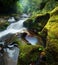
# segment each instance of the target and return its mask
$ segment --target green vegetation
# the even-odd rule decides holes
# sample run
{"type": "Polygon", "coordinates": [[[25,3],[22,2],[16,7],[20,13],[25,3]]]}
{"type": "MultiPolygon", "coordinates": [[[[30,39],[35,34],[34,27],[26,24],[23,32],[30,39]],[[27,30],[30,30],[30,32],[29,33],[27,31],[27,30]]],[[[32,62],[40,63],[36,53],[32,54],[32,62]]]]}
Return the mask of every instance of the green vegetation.
{"type": "Polygon", "coordinates": [[[0,20],[0,31],[2,31],[6,29],[9,24],[10,23],[5,20],[0,20]]]}
{"type": "Polygon", "coordinates": [[[32,46],[34,45],[25,45],[18,47],[20,48],[20,52],[19,56],[18,65],[24,65],[22,64],[27,65],[31,62],[34,62],[38,59],[40,55],[39,55],[41,51],[43,51],[43,47],[38,45],[32,46]],[[38,49],[42,48],[41,50],[38,49]],[[27,62],[26,63],[26,61],[27,61],[27,62]]]}
{"type": "Polygon", "coordinates": [[[50,18],[45,27],[48,31],[47,41],[46,45],[47,44],[46,48],[47,58],[48,65],[58,65],[58,60],[57,62],[58,56],[58,50],[57,52],[58,48],[58,14],[57,10],[58,12],[58,7],[57,7],[49,14],[51,15],[50,18]],[[50,61],[49,62],[49,60],[50,60],[50,61]]]}
{"type": "Polygon", "coordinates": [[[28,45],[28,43],[23,41],[22,39],[20,40],[17,38],[15,38],[14,42],[17,43],[20,50],[18,61],[18,65],[27,65],[31,63],[32,62],[36,62],[39,57],[40,57],[40,53],[44,50],[43,46],[39,45],[28,45]],[[26,63],[26,61],[27,61],[27,62],[26,63]]]}
{"type": "MultiPolygon", "coordinates": [[[[12,13],[15,18],[19,18],[20,17],[16,15],[19,14],[19,15],[23,13],[30,13],[30,15],[31,15],[29,19],[27,19],[24,23],[24,27],[25,27],[27,28],[29,32],[34,32],[35,37],[36,35],[42,39],[40,41],[44,43],[41,45],[28,45],[28,43],[24,41],[21,39],[22,40],[17,39],[16,35],[15,35],[10,39],[5,41],[8,42],[9,42],[9,43],[14,41],[15,42],[17,43],[20,50],[18,61],[18,65],[27,65],[32,62],[36,62],[39,57],[39,60],[41,60],[40,57],[42,51],[44,51],[46,53],[45,58],[46,56],[46,61],[42,61],[44,62],[48,65],[58,65],[58,0],[3,0],[5,1],[1,0],[0,1],[0,13],[4,15],[5,14],[10,14],[10,12],[12,16],[12,13]],[[14,13],[16,14],[13,14],[14,13]]],[[[0,31],[5,30],[6,28],[9,24],[6,20],[2,19],[1,21],[0,19],[0,31]]]]}
{"type": "Polygon", "coordinates": [[[0,0],[0,10],[1,8],[0,13],[7,13],[5,14],[14,13],[19,13],[19,14],[24,12],[25,13],[29,13],[33,14],[34,12],[38,13],[42,13],[51,11],[53,9],[57,6],[58,6],[58,4],[57,0],[51,0],[53,1],[49,0],[50,1],[46,0],[42,1],[44,0],[0,0]],[[11,5],[10,6],[10,4],[11,4],[11,5]],[[6,5],[7,5],[7,6],[6,7],[6,5]],[[11,12],[11,10],[12,10],[12,11],[11,12]]]}
{"type": "MultiPolygon", "coordinates": [[[[36,25],[36,27],[35,27],[35,24],[38,24],[41,23],[42,25],[41,26],[43,26],[42,29],[37,31],[39,35],[41,36],[42,38],[45,38],[46,41],[48,41],[46,42],[46,48],[45,48],[45,52],[46,52],[46,62],[47,62],[47,65],[57,65],[58,63],[57,59],[58,59],[58,51],[57,51],[58,50],[58,7],[55,8],[55,9],[50,12],[49,14],[44,14],[45,15],[41,14],[40,15],[38,14],[39,15],[33,16],[31,18],[26,21],[25,22],[24,25],[29,28],[28,29],[30,29],[31,31],[34,30],[33,25],[34,23],[35,31],[39,26],[37,27],[37,25],[36,25]],[[46,24],[45,23],[42,23],[42,20],[44,22],[46,21],[46,24]],[[45,31],[47,31],[47,35],[45,31]],[[49,15],[50,14],[50,16],[49,15]],[[44,19],[44,18],[46,18],[44,19]],[[38,21],[39,21],[39,22],[38,21]],[[35,23],[36,22],[36,23],[35,23]],[[44,24],[45,24],[45,25],[44,24]],[[30,26],[31,26],[31,27],[30,26]],[[30,27],[30,28],[29,27],[30,27]],[[46,38],[45,38],[46,37],[46,38]]],[[[40,48],[39,49],[40,50],[40,48]]],[[[26,56],[28,56],[26,55],[26,56]]],[[[35,51],[36,52],[36,51],[35,51]]],[[[35,55],[34,56],[35,56],[35,55]]]]}
{"type": "Polygon", "coordinates": [[[48,0],[50,1],[46,0],[42,1],[44,0],[19,0],[17,4],[18,6],[19,4],[18,8],[21,9],[19,11],[26,13],[31,13],[32,14],[36,12],[37,13],[41,13],[48,12],[55,8],[57,5],[58,7],[58,4],[57,0],[48,0]]]}

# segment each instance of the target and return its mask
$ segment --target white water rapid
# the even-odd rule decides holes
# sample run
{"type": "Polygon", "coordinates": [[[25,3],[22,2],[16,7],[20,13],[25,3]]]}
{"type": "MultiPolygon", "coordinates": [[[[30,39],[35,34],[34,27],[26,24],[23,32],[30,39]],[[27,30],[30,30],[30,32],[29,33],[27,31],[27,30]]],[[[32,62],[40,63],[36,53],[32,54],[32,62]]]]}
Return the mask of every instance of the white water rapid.
{"type": "Polygon", "coordinates": [[[23,28],[23,23],[26,19],[27,21],[27,18],[22,18],[24,19],[17,21],[19,22],[11,23],[7,28],[7,29],[1,32],[0,33],[0,39],[5,36],[9,34],[13,34],[26,32],[27,30],[24,26],[23,28]]]}

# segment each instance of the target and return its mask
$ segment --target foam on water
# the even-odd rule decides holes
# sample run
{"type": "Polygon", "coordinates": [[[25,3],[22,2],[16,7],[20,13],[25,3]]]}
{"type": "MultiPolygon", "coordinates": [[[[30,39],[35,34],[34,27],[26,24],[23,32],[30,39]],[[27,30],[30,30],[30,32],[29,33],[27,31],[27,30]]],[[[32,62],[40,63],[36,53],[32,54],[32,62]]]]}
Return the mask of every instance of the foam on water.
{"type": "Polygon", "coordinates": [[[23,22],[28,18],[24,18],[26,19],[20,20],[18,22],[10,24],[7,28],[7,29],[1,32],[0,33],[0,38],[7,35],[7,34],[11,34],[22,33],[28,30],[24,27],[23,26],[23,22]]]}
{"type": "Polygon", "coordinates": [[[10,23],[15,21],[15,19],[16,18],[12,17],[8,19],[8,23],[9,21],[10,23]]]}

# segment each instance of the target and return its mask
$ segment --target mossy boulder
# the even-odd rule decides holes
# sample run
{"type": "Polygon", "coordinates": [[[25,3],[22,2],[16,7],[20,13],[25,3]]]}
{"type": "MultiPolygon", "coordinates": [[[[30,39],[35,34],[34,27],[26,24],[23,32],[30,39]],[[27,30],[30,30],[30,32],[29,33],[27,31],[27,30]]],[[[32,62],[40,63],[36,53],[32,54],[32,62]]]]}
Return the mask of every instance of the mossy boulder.
{"type": "Polygon", "coordinates": [[[54,9],[51,13],[50,19],[49,20],[45,27],[48,31],[48,35],[47,38],[48,38],[50,43],[55,43],[55,41],[58,45],[58,15],[57,10],[58,12],[58,7],[54,9]]]}
{"type": "Polygon", "coordinates": [[[50,17],[49,13],[45,13],[47,14],[38,14],[35,16],[30,17],[29,19],[24,22],[24,27],[27,27],[29,31],[30,30],[35,32],[39,32],[43,29],[47,22],[50,17]],[[44,22],[44,23],[43,24],[43,22],[44,22]]]}
{"type": "Polygon", "coordinates": [[[45,27],[48,31],[47,39],[46,48],[46,54],[47,64],[50,65],[58,65],[58,59],[57,61],[58,57],[58,14],[57,10],[58,12],[58,7],[57,7],[53,10],[52,11],[50,14],[51,15],[50,18],[45,27]]]}
{"type": "Polygon", "coordinates": [[[55,41],[54,43],[50,43],[47,47],[45,51],[46,51],[46,57],[47,65],[58,65],[58,45],[55,41]]]}
{"type": "Polygon", "coordinates": [[[43,51],[43,47],[38,45],[32,46],[34,45],[23,45],[18,48],[20,48],[20,52],[18,61],[18,65],[27,65],[31,63],[32,62],[38,61],[36,60],[39,58],[41,50],[42,51],[43,51]]]}
{"type": "MultiPolygon", "coordinates": [[[[38,34],[40,34],[44,38],[46,37],[46,47],[45,47],[45,53],[46,53],[46,63],[47,65],[58,65],[58,60],[57,59],[58,59],[58,7],[57,7],[49,13],[48,15],[47,14],[41,15],[40,16],[38,15],[36,17],[34,17],[27,20],[27,21],[24,22],[24,23],[28,29],[31,29],[31,30],[36,30],[37,32],[38,32],[38,34]],[[37,31],[37,29],[39,26],[37,26],[39,23],[42,24],[44,26],[41,28],[42,29],[37,31]],[[47,32],[47,35],[45,34],[47,32]],[[45,23],[43,23],[44,21],[45,23]],[[32,25],[31,22],[32,22],[32,25]],[[36,28],[35,25],[36,25],[36,28]],[[45,21],[46,21],[46,22],[45,21]],[[47,24],[46,23],[47,23],[47,24]],[[31,26],[31,27],[30,27],[31,26]],[[29,27],[30,27],[30,28],[29,27]],[[44,33],[43,32],[44,32],[44,33]]],[[[28,65],[30,62],[35,61],[39,56],[38,56],[41,53],[38,51],[37,50],[39,47],[35,46],[34,47],[32,45],[29,46],[27,45],[27,46],[22,46],[21,49],[22,50],[19,57],[19,61],[20,61],[19,64],[22,65],[22,63],[21,62],[23,62],[23,65],[25,64],[25,65],[28,65]],[[35,54],[33,58],[33,54],[35,54]],[[34,61],[34,57],[36,57],[34,61]],[[35,48],[35,51],[34,51],[34,48],[35,48]],[[33,50],[33,53],[32,53],[32,50],[33,50]],[[28,50],[28,48],[30,49],[28,50]],[[28,50],[28,53],[27,50],[28,50]],[[31,50],[31,49],[33,49],[31,50]],[[37,54],[38,53],[38,55],[37,54]],[[26,49],[27,48],[27,49],[26,49]],[[26,52],[26,53],[25,52],[26,52]],[[33,60],[32,59],[33,59],[33,60]],[[27,61],[27,62],[26,62],[27,61]]]]}

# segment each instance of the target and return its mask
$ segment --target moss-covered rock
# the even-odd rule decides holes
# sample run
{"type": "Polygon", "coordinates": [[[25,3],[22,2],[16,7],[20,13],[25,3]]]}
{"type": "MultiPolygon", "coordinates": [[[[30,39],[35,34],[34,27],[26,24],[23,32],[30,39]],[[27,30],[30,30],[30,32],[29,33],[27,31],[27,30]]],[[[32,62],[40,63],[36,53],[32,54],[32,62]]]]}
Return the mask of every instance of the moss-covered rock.
{"type": "Polygon", "coordinates": [[[57,61],[58,57],[58,45],[55,41],[54,43],[51,43],[47,46],[46,51],[46,60],[48,65],[58,65],[58,59],[57,61]]]}
{"type": "Polygon", "coordinates": [[[47,13],[48,14],[38,14],[35,16],[33,16],[29,19],[24,22],[24,26],[28,28],[30,30],[35,32],[39,32],[43,29],[47,22],[50,17],[51,16],[47,13]],[[43,24],[43,22],[44,22],[44,23],[43,24]]]}
{"type": "Polygon", "coordinates": [[[56,8],[51,12],[51,16],[48,22],[45,27],[48,31],[48,36],[47,36],[49,40],[51,43],[55,43],[55,41],[58,45],[58,12],[57,14],[58,7],[56,8]]]}
{"type": "MultiPolygon", "coordinates": [[[[46,43],[46,49],[45,47],[46,55],[46,59],[47,63],[46,61],[47,65],[58,65],[58,59],[57,61],[58,57],[58,50],[57,52],[58,48],[58,7],[55,8],[55,9],[50,12],[50,17],[47,21],[47,23],[44,27],[43,25],[44,28],[39,32],[38,33],[41,37],[43,41],[44,39],[45,44],[46,43]],[[46,41],[46,42],[45,42],[45,41],[46,41]]],[[[39,18],[36,18],[36,22],[38,22],[39,20],[40,24],[42,20],[41,17],[37,17],[39,18]],[[37,21],[37,19],[38,19],[38,20],[37,21]]],[[[46,18],[42,21],[44,22],[46,19],[46,18]]],[[[44,24],[43,22],[42,25],[44,24]]],[[[43,16],[43,18],[44,18],[44,17],[43,16]]],[[[47,18],[48,18],[48,17],[47,16],[47,18]]]]}
{"type": "Polygon", "coordinates": [[[19,56],[18,65],[28,65],[29,63],[37,61],[38,57],[39,59],[40,53],[42,50],[43,52],[43,47],[38,45],[32,46],[34,45],[25,45],[18,47],[20,48],[20,52],[19,56]]]}
{"type": "Polygon", "coordinates": [[[46,48],[46,52],[47,56],[46,54],[47,64],[50,65],[58,65],[58,59],[57,61],[58,57],[58,14],[57,10],[58,12],[58,7],[57,7],[49,14],[51,14],[50,18],[45,27],[48,31],[47,40],[47,41],[46,45],[47,43],[46,48]]]}

